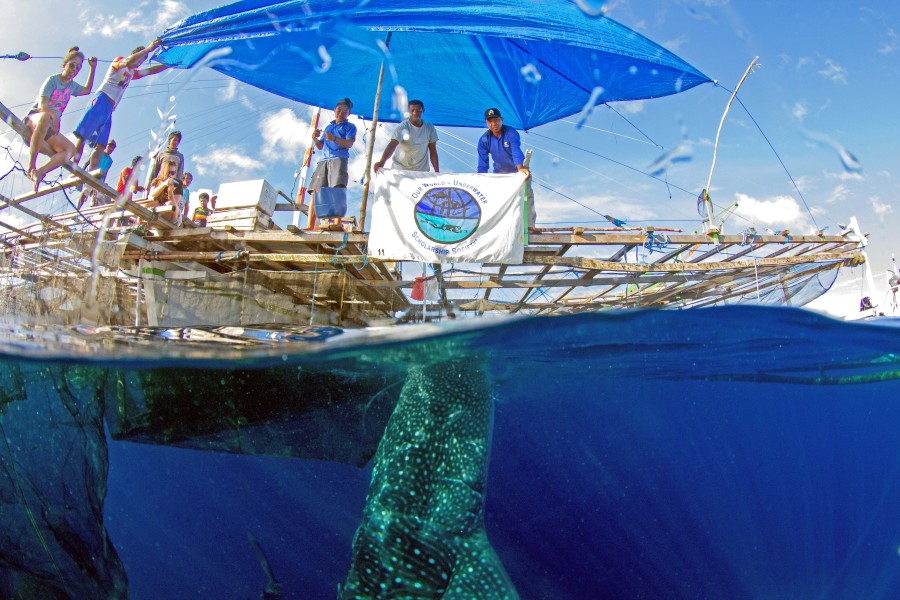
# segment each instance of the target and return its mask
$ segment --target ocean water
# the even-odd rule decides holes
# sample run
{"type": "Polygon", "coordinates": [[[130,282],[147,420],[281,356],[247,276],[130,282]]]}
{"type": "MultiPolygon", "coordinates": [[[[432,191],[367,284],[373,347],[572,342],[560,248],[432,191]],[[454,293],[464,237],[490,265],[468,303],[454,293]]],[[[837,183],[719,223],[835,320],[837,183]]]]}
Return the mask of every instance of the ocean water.
{"type": "Polygon", "coordinates": [[[638,311],[403,327],[372,332],[304,331],[105,330],[4,327],[0,373],[0,592],[6,597],[39,598],[240,599],[261,597],[272,575],[286,598],[335,598],[352,562],[354,536],[366,510],[374,453],[412,371],[448,364],[460,384],[483,377],[493,414],[482,512],[488,539],[521,598],[898,598],[900,594],[900,329],[891,319],[851,325],[798,309],[729,307],[683,311],[638,311]]]}

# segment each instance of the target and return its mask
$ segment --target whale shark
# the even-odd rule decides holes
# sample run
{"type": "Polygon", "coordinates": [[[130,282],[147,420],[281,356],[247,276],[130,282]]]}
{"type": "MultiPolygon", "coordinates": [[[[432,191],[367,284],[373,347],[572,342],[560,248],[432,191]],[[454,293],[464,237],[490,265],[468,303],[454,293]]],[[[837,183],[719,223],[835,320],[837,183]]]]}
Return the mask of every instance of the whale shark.
{"type": "Polygon", "coordinates": [[[351,564],[346,578],[339,588],[339,598],[494,599],[519,599],[518,593],[487,537],[484,525],[484,503],[493,421],[493,399],[486,374],[471,358],[447,360],[434,364],[412,366],[374,458],[373,474],[361,523],[353,539],[351,564]]]}

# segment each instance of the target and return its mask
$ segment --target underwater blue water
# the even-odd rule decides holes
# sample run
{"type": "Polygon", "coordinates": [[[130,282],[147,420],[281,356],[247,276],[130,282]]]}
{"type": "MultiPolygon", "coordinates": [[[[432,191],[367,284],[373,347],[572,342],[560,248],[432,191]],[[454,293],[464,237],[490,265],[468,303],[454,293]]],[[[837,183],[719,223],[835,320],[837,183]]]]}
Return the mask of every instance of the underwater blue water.
{"type": "MultiPolygon", "coordinates": [[[[495,413],[485,518],[489,538],[522,598],[898,598],[900,589],[900,326],[891,321],[847,325],[801,310],[739,307],[681,311],[622,312],[502,321],[474,329],[429,331],[422,339],[348,343],[310,355],[287,345],[240,364],[329,362],[349,371],[374,361],[391,368],[439,358],[444,351],[486,367],[494,387],[495,413]]],[[[286,598],[333,598],[348,569],[352,539],[361,517],[372,470],[334,462],[237,455],[110,441],[108,490],[102,518],[128,575],[129,597],[136,599],[259,598],[267,580],[247,535],[250,531],[265,553],[286,598]]],[[[145,368],[169,368],[172,364],[162,355],[145,368]]],[[[207,354],[195,362],[215,376],[207,354]]],[[[179,365],[191,367],[191,358],[182,356],[179,365]]]]}

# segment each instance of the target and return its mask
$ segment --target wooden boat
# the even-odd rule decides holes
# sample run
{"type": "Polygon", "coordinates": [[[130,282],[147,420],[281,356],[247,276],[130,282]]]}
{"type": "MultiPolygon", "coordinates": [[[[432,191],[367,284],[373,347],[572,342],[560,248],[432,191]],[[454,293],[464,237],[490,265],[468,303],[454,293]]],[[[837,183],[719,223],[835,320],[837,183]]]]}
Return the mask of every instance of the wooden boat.
{"type": "MultiPolygon", "coordinates": [[[[192,324],[311,323],[357,326],[425,317],[503,314],[557,314],[615,308],[688,308],[743,301],[791,304],[798,291],[824,273],[863,262],[859,238],[851,229],[836,235],[768,235],[683,233],[659,228],[555,228],[531,233],[521,265],[438,265],[423,278],[420,268],[365,255],[368,234],[350,224],[338,231],[287,230],[258,224],[254,208],[232,223],[204,228],[178,228],[138,202],[120,199],[114,204],[61,215],[44,215],[28,209],[29,202],[58,187],[13,198],[0,197],[0,203],[38,220],[24,229],[0,222],[7,231],[0,236],[4,304],[70,323],[87,322],[163,326],[192,324]],[[131,227],[109,225],[125,214],[144,220],[153,232],[150,236],[131,227]],[[411,297],[414,287],[434,281],[438,298],[415,300],[411,297]]],[[[70,188],[80,182],[114,199],[116,192],[75,165],[67,164],[72,176],[60,185],[70,188]]],[[[21,134],[24,126],[8,109],[0,106],[5,122],[21,134]]],[[[274,207],[279,211],[306,211],[307,207],[283,201],[274,207]]]]}
{"type": "MultiPolygon", "coordinates": [[[[280,201],[264,208],[252,197],[235,212],[218,214],[205,229],[177,228],[144,203],[118,198],[113,190],[70,163],[71,178],[43,192],[0,200],[1,204],[36,219],[33,225],[19,229],[0,220],[0,271],[6,281],[1,290],[8,312],[25,310],[61,321],[160,326],[213,324],[300,323],[357,326],[437,318],[510,314],[556,314],[619,308],[684,308],[745,301],[772,304],[803,304],[825,291],[839,268],[862,263],[865,237],[851,228],[834,235],[763,234],[752,230],[725,235],[715,223],[707,196],[708,228],[692,233],[658,227],[556,228],[531,231],[521,264],[414,264],[368,255],[365,213],[328,230],[314,231],[277,227],[270,218],[274,211],[306,212],[308,207],[280,193],[280,201]],[[116,201],[107,206],[59,215],[40,214],[27,206],[43,194],[82,183],[116,201]],[[124,214],[144,221],[141,229],[115,225],[124,214]]],[[[553,18],[511,5],[497,6],[490,18],[517,23],[530,53],[525,60],[553,60],[563,46],[541,50],[540,44],[556,44],[541,35],[545,26],[587,23],[585,33],[564,25],[559,30],[574,37],[564,49],[589,61],[617,38],[640,47],[618,67],[627,79],[635,64],[661,56],[664,62],[654,80],[668,79],[670,88],[634,91],[636,97],[657,97],[708,82],[709,78],[667,51],[609,19],[583,19],[572,5],[554,7],[553,18]],[[597,42],[596,30],[609,37],[597,42]]],[[[278,36],[294,36],[281,43],[265,29],[248,34],[240,3],[197,15],[166,31],[164,60],[188,69],[210,50],[237,39],[227,50],[275,56],[276,44],[316,44],[317,16],[286,5],[271,9],[292,27],[278,27],[278,36]],[[253,45],[239,40],[255,35],[253,45]]],[[[441,14],[433,24],[408,21],[425,17],[398,5],[392,18],[374,9],[316,0],[324,15],[342,14],[387,37],[397,69],[404,51],[411,52],[410,66],[420,67],[418,44],[429,35],[444,35],[441,14]]],[[[280,95],[320,94],[298,99],[320,105],[334,97],[315,69],[289,80],[276,76],[280,95]],[[324,85],[300,85],[309,78],[324,85]]],[[[267,61],[242,72],[236,67],[246,57],[214,68],[255,85],[278,65],[267,61]]],[[[353,77],[336,76],[338,85],[367,76],[382,58],[364,52],[342,65],[353,70],[353,77]],[[366,68],[356,63],[376,61],[366,68]]],[[[472,24],[480,54],[483,42],[507,44],[506,34],[484,34],[486,15],[479,14],[472,24]]],[[[534,105],[536,94],[556,93],[547,83],[520,89],[522,106],[534,105]]],[[[572,110],[570,73],[566,73],[558,96],[560,115],[572,110]]],[[[362,115],[372,119],[369,156],[380,105],[391,102],[377,94],[373,110],[362,115]]],[[[22,122],[0,104],[3,120],[23,136],[22,122]]],[[[429,105],[432,117],[451,119],[445,107],[429,105]]],[[[517,64],[510,64],[510,77],[522,77],[517,64]]],[[[526,110],[508,112],[524,120],[526,110]]],[[[591,93],[582,83],[578,93],[591,93]]]]}

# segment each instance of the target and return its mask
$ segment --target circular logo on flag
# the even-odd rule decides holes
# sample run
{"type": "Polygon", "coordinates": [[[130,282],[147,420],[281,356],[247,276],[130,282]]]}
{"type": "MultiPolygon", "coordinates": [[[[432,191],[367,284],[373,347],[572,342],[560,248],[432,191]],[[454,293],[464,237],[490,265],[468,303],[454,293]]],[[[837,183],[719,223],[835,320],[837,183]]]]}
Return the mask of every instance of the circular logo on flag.
{"type": "Polygon", "coordinates": [[[468,191],[458,188],[447,187],[430,189],[415,206],[414,213],[416,223],[422,234],[432,241],[442,243],[456,243],[464,240],[474,233],[479,226],[482,214],[481,208],[477,201],[468,191]]]}

